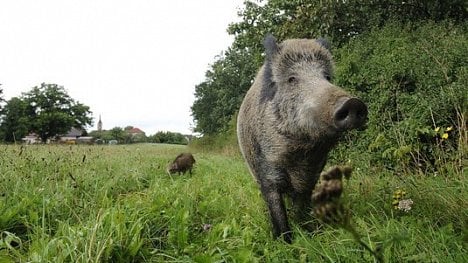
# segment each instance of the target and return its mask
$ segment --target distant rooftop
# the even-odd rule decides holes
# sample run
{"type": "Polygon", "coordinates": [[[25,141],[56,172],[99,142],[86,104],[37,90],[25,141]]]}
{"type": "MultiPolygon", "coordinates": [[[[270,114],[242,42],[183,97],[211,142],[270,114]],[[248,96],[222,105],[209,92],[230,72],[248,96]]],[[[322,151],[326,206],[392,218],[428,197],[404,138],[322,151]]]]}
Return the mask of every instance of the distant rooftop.
{"type": "Polygon", "coordinates": [[[130,133],[133,134],[142,133],[146,133],[140,129],[136,127],[135,127],[127,131],[130,133]]]}

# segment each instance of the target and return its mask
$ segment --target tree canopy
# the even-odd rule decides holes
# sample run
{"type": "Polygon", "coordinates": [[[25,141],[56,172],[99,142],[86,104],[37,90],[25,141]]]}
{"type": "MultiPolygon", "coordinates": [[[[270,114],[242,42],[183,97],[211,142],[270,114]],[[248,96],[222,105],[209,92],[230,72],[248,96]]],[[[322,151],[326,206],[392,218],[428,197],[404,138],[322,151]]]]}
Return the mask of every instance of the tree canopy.
{"type": "Polygon", "coordinates": [[[14,142],[21,139],[23,137],[28,134],[29,128],[29,119],[26,113],[27,103],[18,97],[14,97],[8,100],[6,106],[1,110],[2,119],[0,127],[0,136],[2,136],[3,140],[9,142],[14,142]]]}
{"type": "Polygon", "coordinates": [[[87,106],[71,98],[63,87],[56,84],[42,84],[33,88],[28,92],[24,93],[19,97],[15,97],[8,101],[3,111],[2,109],[3,120],[0,127],[5,141],[13,142],[30,132],[35,132],[44,143],[50,138],[66,133],[73,127],[83,129],[88,125],[92,124],[91,112],[87,106]]]}
{"type": "Polygon", "coordinates": [[[206,80],[195,87],[195,97],[197,98],[191,108],[193,117],[196,121],[196,126],[194,131],[206,134],[214,134],[225,129],[227,124],[238,109],[244,93],[250,87],[257,65],[250,62],[250,56],[246,50],[238,50],[230,49],[216,61],[206,73],[206,80]]]}
{"type": "Polygon", "coordinates": [[[180,133],[174,132],[166,132],[160,131],[156,133],[155,134],[148,137],[148,142],[157,143],[173,144],[177,144],[186,145],[188,142],[184,135],[180,133]]]}
{"type": "Polygon", "coordinates": [[[230,25],[228,31],[235,36],[234,48],[253,48],[262,51],[262,39],[267,33],[271,33],[280,39],[293,38],[309,38],[326,37],[332,41],[335,46],[340,46],[354,37],[370,30],[384,26],[388,21],[407,22],[416,22],[424,20],[440,21],[447,19],[451,19],[457,22],[463,22],[467,16],[467,12],[464,0],[412,0],[406,1],[378,0],[358,1],[360,0],[318,1],[290,0],[275,0],[261,1],[246,1],[244,9],[240,13],[242,21],[230,25]]]}
{"type": "Polygon", "coordinates": [[[131,130],[135,127],[131,126],[126,126],[125,128],[119,127],[115,127],[109,130],[97,131],[97,130],[89,132],[89,135],[101,140],[104,142],[108,142],[111,140],[116,140],[120,143],[124,143],[128,144],[133,143],[142,143],[146,142],[153,143],[179,144],[185,145],[188,144],[187,138],[182,134],[177,132],[163,131],[159,131],[152,135],[148,136],[144,133],[131,133],[131,130]]]}

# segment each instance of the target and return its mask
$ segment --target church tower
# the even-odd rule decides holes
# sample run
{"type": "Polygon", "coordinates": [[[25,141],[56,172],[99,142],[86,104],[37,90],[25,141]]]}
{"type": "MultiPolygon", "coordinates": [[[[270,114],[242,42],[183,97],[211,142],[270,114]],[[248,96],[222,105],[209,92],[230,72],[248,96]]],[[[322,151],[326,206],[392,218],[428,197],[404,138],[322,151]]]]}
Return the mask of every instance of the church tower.
{"type": "Polygon", "coordinates": [[[101,115],[99,115],[99,120],[97,124],[97,129],[99,133],[102,132],[102,126],[101,115]]]}

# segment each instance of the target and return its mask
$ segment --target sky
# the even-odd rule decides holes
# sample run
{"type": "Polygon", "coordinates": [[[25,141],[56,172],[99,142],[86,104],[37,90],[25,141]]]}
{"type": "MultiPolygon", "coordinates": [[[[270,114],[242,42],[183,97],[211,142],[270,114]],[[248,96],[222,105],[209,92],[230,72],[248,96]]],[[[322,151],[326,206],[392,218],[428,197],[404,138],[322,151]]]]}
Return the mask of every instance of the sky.
{"type": "Polygon", "coordinates": [[[218,56],[232,44],[233,38],[226,31],[229,24],[240,20],[237,14],[243,6],[243,0],[102,0],[1,0],[0,5],[0,81],[4,100],[19,96],[44,82],[62,85],[73,99],[90,107],[94,120],[93,126],[86,127],[88,131],[95,130],[100,115],[104,129],[131,126],[138,127],[150,135],[160,131],[167,131],[191,134],[194,125],[190,109],[194,99],[195,86],[205,80],[205,73],[218,56]]]}

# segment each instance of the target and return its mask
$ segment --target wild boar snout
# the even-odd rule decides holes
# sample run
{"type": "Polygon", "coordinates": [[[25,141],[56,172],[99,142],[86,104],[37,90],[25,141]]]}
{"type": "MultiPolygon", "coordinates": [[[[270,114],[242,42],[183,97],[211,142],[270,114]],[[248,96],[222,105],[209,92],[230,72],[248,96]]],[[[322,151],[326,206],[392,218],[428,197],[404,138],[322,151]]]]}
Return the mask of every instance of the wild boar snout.
{"type": "Polygon", "coordinates": [[[338,130],[342,131],[349,130],[361,127],[365,124],[367,120],[367,116],[368,112],[367,107],[362,101],[356,98],[342,98],[337,104],[337,106],[333,116],[335,126],[338,130]]]}

